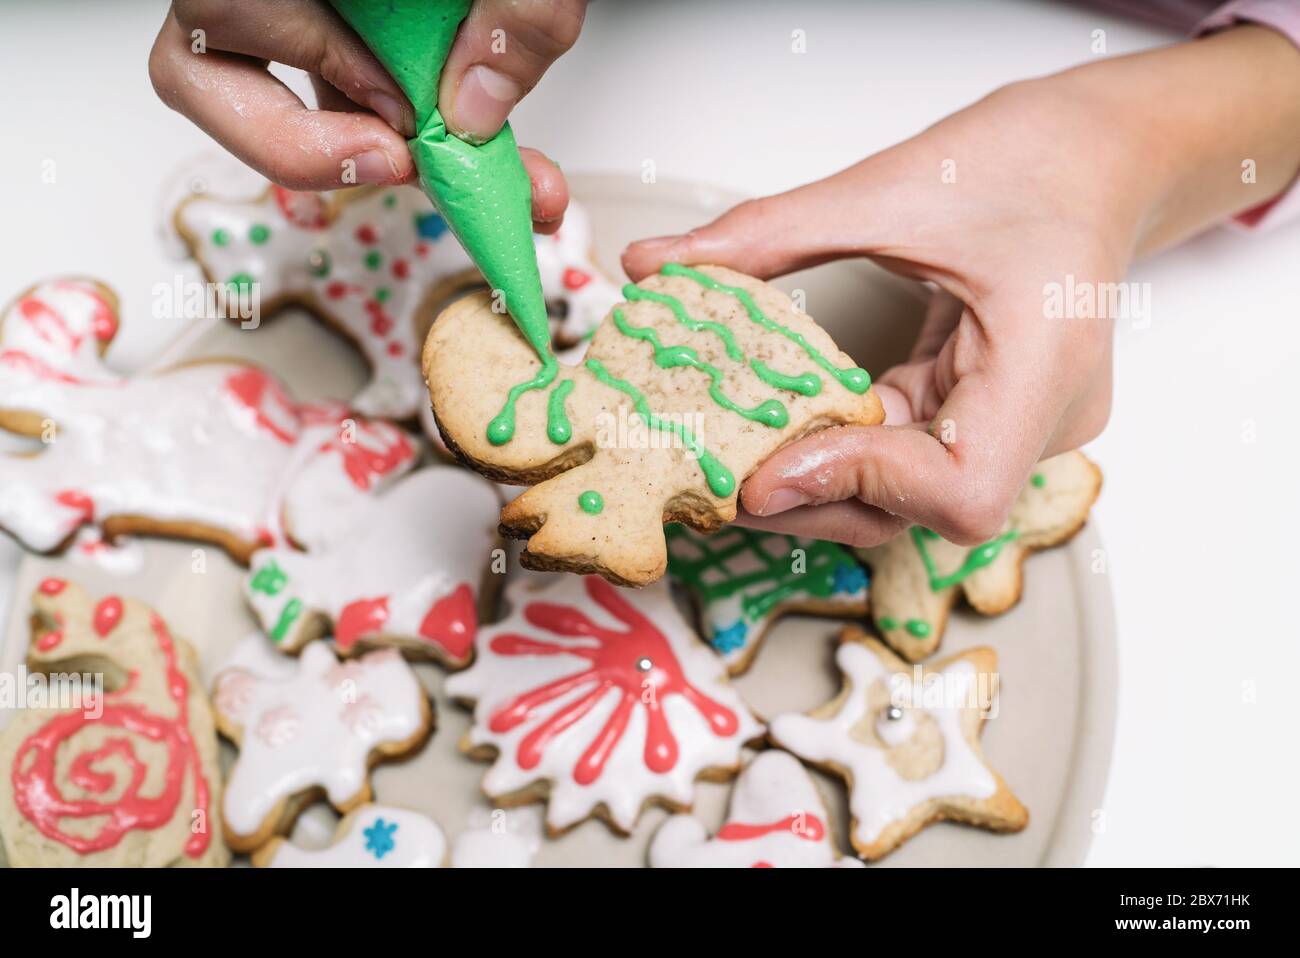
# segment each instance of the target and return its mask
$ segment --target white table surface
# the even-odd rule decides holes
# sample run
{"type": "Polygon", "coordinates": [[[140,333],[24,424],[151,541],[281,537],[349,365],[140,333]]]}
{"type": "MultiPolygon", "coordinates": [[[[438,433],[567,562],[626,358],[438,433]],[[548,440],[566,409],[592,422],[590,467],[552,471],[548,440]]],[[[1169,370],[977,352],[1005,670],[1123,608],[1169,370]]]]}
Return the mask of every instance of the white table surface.
{"type": "MultiPolygon", "coordinates": [[[[1097,865],[1243,865],[1300,863],[1300,834],[1288,805],[1300,790],[1296,740],[1300,727],[1289,681],[1300,674],[1300,636],[1291,599],[1297,591],[1296,425],[1284,393],[1300,366],[1300,224],[1259,237],[1218,231],[1137,267],[1130,278],[1152,284],[1151,327],[1118,329],[1115,411],[1107,433],[1089,448],[1108,476],[1094,515],[1103,534],[1119,623],[1121,688],[1114,766],[1089,863],[1097,865]]],[[[662,176],[702,180],[757,194],[776,191],[834,171],[923,127],[1002,83],[1089,60],[1093,29],[1104,29],[1111,54],[1167,42],[1160,33],[1076,6],[1027,2],[797,3],[631,3],[603,0],[593,6],[581,41],[514,116],[519,140],[556,156],[567,169],[638,173],[649,158],[662,176]],[[790,52],[794,29],[806,31],[807,53],[790,52]]],[[[110,357],[123,370],[142,365],[178,332],[148,310],[153,284],[196,275],[167,256],[156,236],[158,188],[182,161],[210,147],[203,134],[155,100],[145,63],[165,2],[5,4],[0,10],[0,236],[0,299],[51,273],[90,273],[116,287],[128,316],[110,357]],[[56,163],[56,183],[41,182],[45,160],[56,163]]],[[[0,536],[0,607],[19,552],[0,536]]]]}

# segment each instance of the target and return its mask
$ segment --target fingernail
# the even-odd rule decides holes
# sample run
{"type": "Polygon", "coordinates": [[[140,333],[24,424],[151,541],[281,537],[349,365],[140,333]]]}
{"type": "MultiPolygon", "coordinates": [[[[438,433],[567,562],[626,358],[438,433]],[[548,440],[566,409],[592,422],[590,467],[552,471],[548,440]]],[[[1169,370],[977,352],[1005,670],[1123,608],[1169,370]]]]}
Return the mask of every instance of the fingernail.
{"type": "Polygon", "coordinates": [[[672,248],[682,237],[675,236],[661,236],[637,241],[628,245],[624,252],[626,253],[634,249],[640,252],[653,255],[665,252],[672,248]]]}
{"type": "Polygon", "coordinates": [[[383,150],[368,150],[352,158],[355,172],[355,183],[360,184],[373,184],[384,183],[396,180],[398,176],[397,166],[383,150]]]}
{"type": "Polygon", "coordinates": [[[397,131],[405,135],[409,135],[410,131],[405,123],[404,112],[400,103],[395,97],[383,92],[376,91],[369,95],[367,105],[397,131]]]}
{"type": "Polygon", "coordinates": [[[474,65],[463,77],[453,105],[453,122],[470,139],[485,141],[496,135],[504,124],[510,111],[523,94],[522,88],[516,81],[484,65],[474,65]]]}
{"type": "Polygon", "coordinates": [[[779,488],[770,493],[758,512],[762,516],[769,516],[784,512],[810,503],[811,499],[798,490],[789,488],[779,488]]]}

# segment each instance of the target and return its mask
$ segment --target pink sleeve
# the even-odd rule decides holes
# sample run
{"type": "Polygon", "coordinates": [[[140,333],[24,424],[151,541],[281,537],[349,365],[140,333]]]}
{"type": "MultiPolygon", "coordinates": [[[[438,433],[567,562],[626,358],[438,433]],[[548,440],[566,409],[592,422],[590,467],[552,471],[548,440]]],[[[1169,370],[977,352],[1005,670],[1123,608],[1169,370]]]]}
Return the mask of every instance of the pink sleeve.
{"type": "MultiPolygon", "coordinates": [[[[1220,7],[1198,24],[1195,30],[1196,36],[1210,33],[1242,22],[1255,23],[1273,28],[1285,36],[1300,49],[1300,4],[1293,0],[1233,0],[1220,7]]],[[[1267,229],[1289,220],[1300,218],[1300,179],[1296,179],[1283,194],[1237,215],[1234,219],[1235,224],[1248,229],[1267,229]]]]}

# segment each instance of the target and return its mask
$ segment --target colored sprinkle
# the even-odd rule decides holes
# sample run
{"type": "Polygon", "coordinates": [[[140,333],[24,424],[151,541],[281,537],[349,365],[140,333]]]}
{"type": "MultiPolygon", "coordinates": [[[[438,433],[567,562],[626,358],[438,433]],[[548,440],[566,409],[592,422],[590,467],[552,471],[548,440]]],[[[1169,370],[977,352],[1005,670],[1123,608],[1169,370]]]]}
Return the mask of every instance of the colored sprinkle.
{"type": "Polygon", "coordinates": [[[387,302],[391,295],[391,291],[386,287],[379,287],[374,292],[373,296],[376,301],[382,304],[387,302]]]}
{"type": "Polygon", "coordinates": [[[843,369],[833,364],[801,334],[767,317],[757,305],[749,293],[742,288],[724,284],[701,272],[679,264],[667,263],[661,269],[661,275],[687,277],[708,289],[734,296],[744,307],[751,320],[771,332],[779,333],[802,348],[809,357],[837,380],[843,387],[856,394],[865,393],[871,386],[871,377],[865,370],[855,366],[843,369]]]}
{"type": "Polygon", "coordinates": [[[752,421],[756,421],[773,428],[782,428],[789,423],[788,409],[779,401],[769,399],[752,408],[742,407],[726,396],[721,390],[722,371],[711,364],[699,360],[695,350],[685,345],[664,346],[655,329],[651,327],[637,327],[628,322],[621,309],[616,306],[611,312],[616,326],[622,334],[634,339],[649,342],[654,350],[654,360],[657,366],[664,369],[683,367],[693,368],[705,373],[711,380],[709,391],[711,397],[719,406],[752,421]]]}
{"type": "Polygon", "coordinates": [[[284,604],[276,623],[270,634],[270,638],[277,643],[283,641],[289,630],[302,613],[303,607],[301,600],[296,597],[284,604]]]}
{"type": "Polygon", "coordinates": [[[331,260],[328,252],[323,249],[315,249],[309,254],[308,261],[308,266],[309,270],[314,276],[321,277],[329,276],[331,268],[331,260]]]}
{"type": "Polygon", "coordinates": [[[938,534],[919,526],[913,526],[910,531],[915,545],[924,563],[932,591],[939,591],[959,584],[975,572],[991,564],[998,556],[1005,545],[1018,537],[1017,530],[1011,530],[986,543],[972,549],[958,569],[946,575],[940,575],[925,542],[939,539],[938,534]]]}
{"type": "Polygon", "coordinates": [[[228,245],[230,238],[228,231],[221,228],[214,230],[211,236],[211,241],[215,246],[222,247],[228,245]]]}
{"type": "Polygon", "coordinates": [[[551,392],[548,398],[547,415],[547,436],[553,443],[562,444],[567,443],[572,436],[572,428],[566,413],[564,404],[567,397],[576,385],[573,379],[567,379],[558,384],[551,392]]]}
{"type": "Polygon", "coordinates": [[[1031,484],[1037,488],[1043,488],[1046,484],[1046,477],[1041,473],[1034,473],[1031,478],[1031,484]]]}
{"type": "Polygon", "coordinates": [[[249,274],[245,272],[240,272],[231,276],[228,281],[228,285],[232,286],[242,292],[251,288],[254,282],[253,277],[249,274]]]}
{"type": "Polygon", "coordinates": [[[652,412],[644,395],[632,385],[611,375],[598,359],[587,359],[585,365],[602,384],[618,390],[631,398],[637,413],[645,422],[648,427],[676,435],[686,449],[694,454],[712,492],[719,497],[729,496],[736,491],[736,480],[730,470],[700,444],[691,431],[682,424],[664,420],[652,412]]]}
{"type": "Polygon", "coordinates": [[[256,245],[261,245],[267,242],[270,236],[270,231],[268,227],[263,224],[254,224],[249,231],[249,240],[256,245]]]}
{"type": "Polygon", "coordinates": [[[382,265],[383,259],[382,254],[377,250],[370,250],[364,258],[365,265],[372,270],[376,270],[382,265]]]}
{"type": "Polygon", "coordinates": [[[579,496],[578,500],[580,508],[586,513],[593,515],[598,515],[603,511],[604,501],[602,495],[598,492],[589,490],[584,492],[579,496]]]}
{"type": "Polygon", "coordinates": [[[397,197],[395,193],[388,192],[383,196],[383,203],[386,208],[392,208],[396,206],[397,202],[397,197]]]}

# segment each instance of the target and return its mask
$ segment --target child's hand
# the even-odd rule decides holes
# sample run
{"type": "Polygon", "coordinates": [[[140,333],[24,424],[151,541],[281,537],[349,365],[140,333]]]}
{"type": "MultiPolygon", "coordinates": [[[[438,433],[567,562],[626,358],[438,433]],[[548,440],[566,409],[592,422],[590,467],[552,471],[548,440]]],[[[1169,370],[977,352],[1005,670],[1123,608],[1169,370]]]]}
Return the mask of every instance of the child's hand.
{"type": "Polygon", "coordinates": [[[623,255],[628,274],[636,280],[668,261],[722,264],[765,278],[848,256],[866,256],[895,271],[939,286],[911,360],[880,375],[877,386],[887,412],[886,426],[829,429],[779,451],[746,481],[741,494],[749,524],[865,546],[882,542],[910,523],[921,523],[960,545],[986,541],[1000,530],[1018,491],[1038,460],[1081,445],[1101,433],[1111,410],[1111,330],[1115,316],[1054,318],[1047,290],[1092,288],[1105,312],[1107,284],[1122,281],[1133,255],[1171,243],[1216,220],[1267,200],[1288,184],[1300,162],[1300,146],[1291,135],[1300,113],[1300,54],[1286,39],[1266,29],[1245,26],[1197,43],[1103,63],[1003,89],[913,138],[829,178],[777,196],[749,202],[689,234],[634,243],[623,255]],[[1242,157],[1258,161],[1259,182],[1247,187],[1240,178],[1242,157]]]}
{"type": "MultiPolygon", "coordinates": [[[[355,171],[355,183],[395,184],[413,181],[416,172],[404,140],[415,133],[413,109],[390,76],[361,41],[324,0],[175,0],[152,49],[149,66],[153,85],[164,102],[186,116],[243,161],[281,186],[305,191],[343,186],[345,168],[355,171]],[[310,110],[265,68],[269,60],[300,68],[310,73],[321,109],[310,110]]],[[[477,0],[458,34],[440,81],[440,106],[450,129],[478,139],[488,139],[500,129],[514,105],[536,84],[548,67],[577,40],[586,0],[477,0]],[[507,43],[494,49],[493,30],[503,30],[507,43]]],[[[555,229],[567,203],[567,189],[558,168],[539,152],[520,150],[534,187],[534,215],[540,229],[555,229]]]]}

